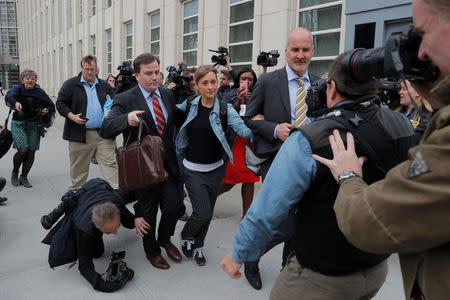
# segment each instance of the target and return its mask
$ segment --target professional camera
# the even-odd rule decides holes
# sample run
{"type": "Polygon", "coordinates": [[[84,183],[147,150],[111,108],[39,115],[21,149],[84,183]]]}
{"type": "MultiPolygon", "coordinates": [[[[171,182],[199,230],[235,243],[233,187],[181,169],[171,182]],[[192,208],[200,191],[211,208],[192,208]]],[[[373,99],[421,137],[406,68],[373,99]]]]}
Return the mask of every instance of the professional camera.
{"type": "Polygon", "coordinates": [[[417,54],[421,41],[421,37],[411,27],[407,33],[393,33],[386,42],[385,46],[374,49],[364,49],[360,48],[350,51],[344,58],[342,62],[343,70],[352,74],[357,81],[362,82],[374,77],[379,78],[392,77],[397,80],[398,78],[406,79],[412,82],[429,81],[435,81],[439,76],[440,72],[438,67],[429,62],[425,62],[418,59],[417,54]]]}
{"type": "Polygon", "coordinates": [[[117,70],[119,70],[119,74],[116,76],[117,88],[116,94],[123,92],[137,85],[137,81],[135,77],[133,68],[132,68],[130,63],[125,61],[122,61],[120,65],[118,66],[117,70]]]}
{"type": "Polygon", "coordinates": [[[219,48],[218,46],[218,50],[215,50],[209,49],[210,52],[219,53],[219,55],[213,55],[211,58],[211,60],[215,67],[218,65],[226,66],[227,64],[226,58],[228,55],[228,49],[225,47],[220,46],[219,48]]]}
{"type": "Polygon", "coordinates": [[[187,68],[187,67],[185,63],[182,62],[178,63],[178,68],[171,66],[167,67],[166,69],[168,72],[167,82],[172,82],[176,84],[175,88],[173,89],[174,93],[178,94],[182,94],[186,89],[186,85],[184,84],[187,84],[193,80],[192,76],[184,75],[182,75],[185,70],[186,72],[187,68]]]}
{"type": "Polygon", "coordinates": [[[41,217],[41,225],[42,225],[44,229],[49,230],[58,220],[63,214],[72,209],[76,207],[78,200],[78,196],[75,191],[69,191],[63,195],[61,199],[61,203],[54,209],[48,214],[41,217]]]}
{"type": "Polygon", "coordinates": [[[261,51],[257,58],[257,65],[259,65],[267,67],[272,67],[277,65],[278,61],[277,59],[278,59],[280,55],[278,51],[279,50],[272,50],[269,52],[265,52],[261,51]]]}
{"type": "Polygon", "coordinates": [[[327,110],[327,98],[326,94],[327,84],[328,79],[323,78],[311,83],[311,84],[308,90],[305,100],[308,108],[307,112],[307,116],[311,118],[316,118],[324,114],[327,110]]]}
{"type": "Polygon", "coordinates": [[[108,267],[106,271],[106,276],[105,280],[107,285],[114,286],[123,286],[134,277],[134,272],[131,268],[127,267],[127,265],[124,261],[125,255],[125,251],[116,252],[112,251],[110,258],[110,262],[108,267]]]}
{"type": "Polygon", "coordinates": [[[400,104],[400,99],[399,92],[401,89],[400,83],[396,81],[380,80],[379,87],[379,91],[378,95],[380,99],[380,103],[389,107],[389,109],[393,109],[397,108],[400,104]]]}

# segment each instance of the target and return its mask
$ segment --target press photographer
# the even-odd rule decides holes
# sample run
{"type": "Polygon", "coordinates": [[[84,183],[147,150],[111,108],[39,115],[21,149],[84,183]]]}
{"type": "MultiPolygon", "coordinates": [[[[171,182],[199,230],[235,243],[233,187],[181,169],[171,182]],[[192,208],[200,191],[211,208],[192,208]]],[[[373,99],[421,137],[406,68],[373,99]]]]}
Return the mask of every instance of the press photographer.
{"type": "MultiPolygon", "coordinates": [[[[410,150],[408,160],[389,171],[384,179],[369,185],[359,177],[366,174],[362,171],[363,158],[358,158],[350,138],[346,147],[339,136],[330,137],[334,159],[330,160],[315,156],[316,160],[328,166],[336,180],[343,177],[344,173],[349,174],[344,181],[340,181],[340,188],[334,206],[334,210],[340,229],[350,243],[362,250],[379,253],[399,253],[406,299],[447,300],[450,292],[450,256],[450,239],[448,233],[450,222],[448,215],[450,208],[450,192],[448,180],[450,176],[450,40],[450,2],[439,0],[413,0],[412,8],[414,28],[419,37],[416,46],[404,49],[422,62],[432,62],[438,66],[441,72],[440,81],[430,82],[415,82],[411,80],[413,86],[420,95],[428,100],[434,109],[439,109],[432,117],[418,146],[410,150]]],[[[353,68],[359,73],[366,68],[367,75],[376,75],[380,73],[356,63],[353,68]]],[[[404,56],[401,50],[394,52],[396,56],[404,56]]],[[[421,64],[413,63],[411,68],[419,68],[421,64]]]]}
{"type": "Polygon", "coordinates": [[[167,88],[173,91],[178,104],[182,103],[183,101],[192,96],[196,95],[195,90],[195,81],[192,79],[196,71],[196,68],[188,68],[184,62],[178,63],[178,68],[171,66],[167,67],[168,75],[166,80],[166,84],[167,88]]]}
{"type": "Polygon", "coordinates": [[[134,75],[134,71],[129,62],[124,61],[123,60],[119,66],[118,66],[117,70],[119,70],[119,74],[116,77],[116,85],[117,85],[115,94],[118,94],[130,89],[137,85],[137,83],[136,79],[134,75]]]}
{"type": "Polygon", "coordinates": [[[128,268],[122,258],[112,259],[105,279],[96,271],[92,260],[102,256],[104,252],[103,234],[117,234],[121,223],[127,228],[134,229],[134,216],[124,205],[121,196],[104,180],[98,178],[87,181],[80,189],[66,193],[62,198],[62,202],[49,214],[42,217],[41,224],[47,230],[64,214],[63,218],[52,228],[42,242],[50,246],[48,261],[51,268],[52,268],[78,260],[78,267],[81,275],[92,284],[94,289],[104,292],[113,292],[124,286],[133,277],[134,272],[128,268]]]}

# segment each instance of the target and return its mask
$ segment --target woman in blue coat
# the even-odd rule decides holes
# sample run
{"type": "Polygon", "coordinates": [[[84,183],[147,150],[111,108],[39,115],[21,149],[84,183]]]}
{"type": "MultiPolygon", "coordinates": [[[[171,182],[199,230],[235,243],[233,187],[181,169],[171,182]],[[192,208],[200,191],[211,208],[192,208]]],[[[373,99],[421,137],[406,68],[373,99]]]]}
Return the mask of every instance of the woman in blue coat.
{"type": "Polygon", "coordinates": [[[182,250],[186,257],[192,257],[197,265],[203,266],[206,262],[203,249],[205,237],[207,233],[214,209],[218,190],[225,172],[225,154],[233,164],[232,148],[227,142],[225,132],[228,127],[241,136],[247,138],[252,138],[251,130],[247,127],[232,106],[219,101],[216,96],[218,89],[217,71],[214,67],[206,65],[200,67],[195,74],[194,78],[197,85],[199,96],[190,102],[186,101],[176,107],[185,112],[186,119],[181,127],[176,140],[177,153],[185,152],[185,158],[183,162],[185,184],[192,203],[193,212],[181,232],[182,250]]]}

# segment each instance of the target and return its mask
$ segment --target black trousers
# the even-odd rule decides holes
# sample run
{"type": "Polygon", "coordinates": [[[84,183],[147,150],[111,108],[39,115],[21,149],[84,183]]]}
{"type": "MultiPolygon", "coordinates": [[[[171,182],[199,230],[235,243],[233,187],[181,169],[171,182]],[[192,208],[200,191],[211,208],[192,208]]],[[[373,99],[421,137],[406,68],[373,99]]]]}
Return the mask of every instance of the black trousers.
{"type": "Polygon", "coordinates": [[[193,212],[183,228],[181,235],[182,239],[193,238],[195,241],[194,248],[200,248],[204,246],[204,241],[212,218],[216,200],[217,198],[217,193],[225,173],[225,164],[220,167],[209,172],[202,172],[194,171],[184,168],[184,178],[186,187],[192,204],[193,212]]]}
{"type": "Polygon", "coordinates": [[[157,256],[161,254],[160,246],[169,242],[174,233],[176,224],[179,218],[184,214],[185,208],[184,204],[179,201],[179,181],[169,173],[169,177],[166,181],[144,189],[140,189],[135,191],[138,202],[135,206],[136,217],[143,217],[150,227],[148,234],[143,237],[143,243],[145,254],[152,256],[157,256]],[[158,228],[158,238],[156,238],[156,226],[158,207],[161,209],[161,216],[158,228]]]}

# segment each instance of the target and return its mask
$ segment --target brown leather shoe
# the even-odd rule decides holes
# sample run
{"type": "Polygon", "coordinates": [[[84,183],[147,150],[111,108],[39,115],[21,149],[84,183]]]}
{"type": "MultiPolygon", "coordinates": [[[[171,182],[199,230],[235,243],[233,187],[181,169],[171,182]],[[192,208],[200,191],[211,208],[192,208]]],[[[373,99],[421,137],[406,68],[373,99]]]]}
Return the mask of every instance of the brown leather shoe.
{"type": "Polygon", "coordinates": [[[157,256],[153,256],[147,255],[146,254],[147,258],[155,268],[164,269],[169,269],[170,267],[170,266],[167,262],[161,255],[157,256]]]}
{"type": "Polygon", "coordinates": [[[179,251],[171,242],[169,242],[164,245],[161,246],[166,250],[168,257],[177,262],[181,261],[182,259],[181,253],[179,251]]]}

